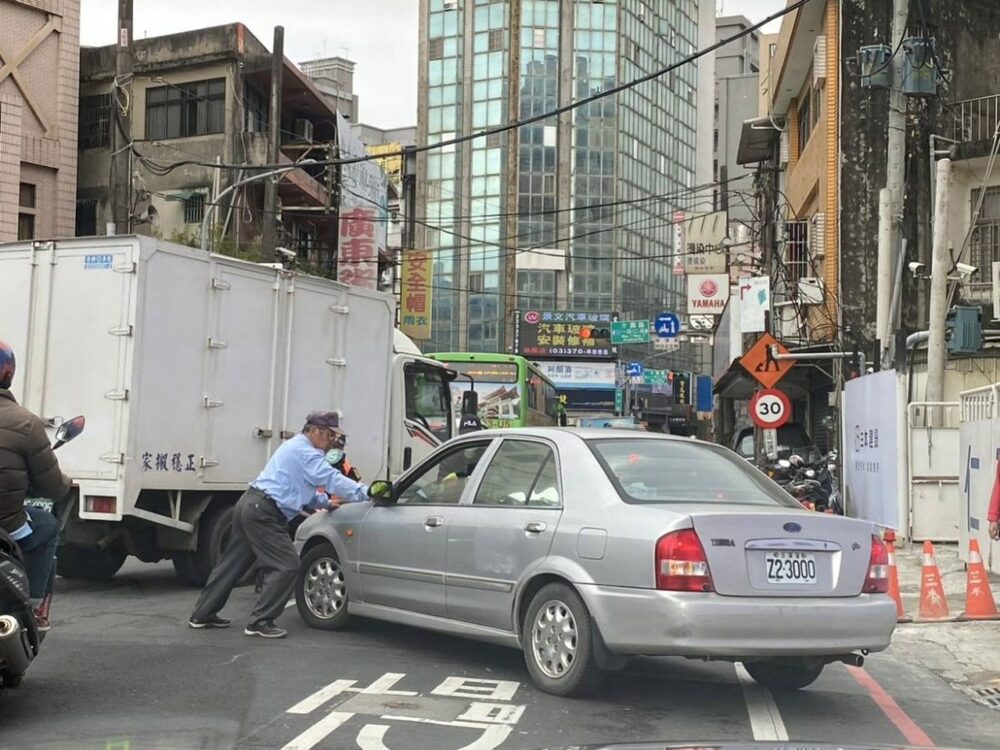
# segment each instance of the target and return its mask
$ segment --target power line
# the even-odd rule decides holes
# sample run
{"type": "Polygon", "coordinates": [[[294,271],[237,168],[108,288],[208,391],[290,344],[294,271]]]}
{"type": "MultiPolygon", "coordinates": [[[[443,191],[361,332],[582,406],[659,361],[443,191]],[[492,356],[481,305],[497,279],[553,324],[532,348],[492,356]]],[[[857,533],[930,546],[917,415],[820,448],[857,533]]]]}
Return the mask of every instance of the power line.
{"type": "MultiPolygon", "coordinates": [[[[641,84],[661,77],[679,68],[696,61],[735,41],[755,33],[763,27],[808,4],[811,0],[797,0],[791,4],[759,22],[739,31],[730,37],[716,42],[676,62],[631,80],[603,90],[551,110],[498,126],[440,141],[390,153],[324,160],[318,160],[312,163],[319,166],[335,166],[353,164],[381,159],[398,157],[450,147],[474,140],[500,134],[559,116],[589,104],[634,88],[641,84]]],[[[169,164],[158,164],[136,152],[133,145],[133,153],[149,168],[148,162],[155,164],[157,169],[169,171],[185,166],[202,166],[210,168],[225,168],[242,170],[255,169],[274,169],[287,165],[256,165],[216,164],[208,162],[186,161],[169,164]]]]}

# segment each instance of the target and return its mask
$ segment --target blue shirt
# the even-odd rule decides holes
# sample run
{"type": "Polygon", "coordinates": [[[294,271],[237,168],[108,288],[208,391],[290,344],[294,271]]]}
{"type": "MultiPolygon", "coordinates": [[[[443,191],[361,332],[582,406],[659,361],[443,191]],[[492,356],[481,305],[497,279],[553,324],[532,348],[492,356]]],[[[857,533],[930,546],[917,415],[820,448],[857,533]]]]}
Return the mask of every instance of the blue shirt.
{"type": "Polygon", "coordinates": [[[316,492],[318,487],[324,487],[327,492],[338,497],[344,502],[359,502],[367,500],[367,486],[350,480],[326,461],[324,452],[314,447],[306,435],[300,433],[282,444],[272,456],[261,473],[250,485],[273,499],[287,519],[292,520],[306,507],[316,507],[316,492]]]}

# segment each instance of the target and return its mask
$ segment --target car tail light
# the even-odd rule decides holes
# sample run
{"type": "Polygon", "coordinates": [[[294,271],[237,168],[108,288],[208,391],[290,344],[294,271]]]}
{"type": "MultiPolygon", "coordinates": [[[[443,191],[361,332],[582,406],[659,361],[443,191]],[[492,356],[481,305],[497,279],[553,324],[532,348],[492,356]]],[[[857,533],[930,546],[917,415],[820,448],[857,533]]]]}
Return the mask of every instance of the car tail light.
{"type": "Polygon", "coordinates": [[[658,589],[671,591],[712,592],[714,587],[705,551],[694,529],[684,529],[666,535],[659,539],[656,545],[655,563],[656,585],[658,589]]]}
{"type": "Polygon", "coordinates": [[[116,497],[110,496],[86,496],[84,502],[84,510],[87,512],[111,514],[116,514],[117,510],[117,501],[116,497]]]}
{"type": "Polygon", "coordinates": [[[889,560],[887,548],[881,539],[873,534],[868,572],[862,593],[887,593],[889,584],[889,560]]]}

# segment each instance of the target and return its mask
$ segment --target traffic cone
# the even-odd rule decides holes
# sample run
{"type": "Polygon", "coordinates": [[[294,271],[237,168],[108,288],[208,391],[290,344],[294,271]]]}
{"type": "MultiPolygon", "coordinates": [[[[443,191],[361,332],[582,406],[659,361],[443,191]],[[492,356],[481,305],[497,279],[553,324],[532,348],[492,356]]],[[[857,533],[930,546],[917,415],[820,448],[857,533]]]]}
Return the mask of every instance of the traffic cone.
{"type": "Polygon", "coordinates": [[[950,614],[939,569],[936,562],[934,547],[930,541],[924,542],[919,613],[914,622],[936,622],[953,621],[957,619],[950,614]]]}
{"type": "Polygon", "coordinates": [[[897,610],[897,623],[907,623],[912,622],[912,618],[906,615],[901,599],[895,550],[894,545],[896,538],[894,531],[888,530],[884,536],[884,540],[887,546],[889,575],[889,594],[895,602],[897,610]]]}
{"type": "Polygon", "coordinates": [[[965,610],[959,620],[995,620],[1000,619],[1000,613],[997,608],[989,582],[989,577],[984,565],[977,538],[970,539],[969,562],[967,568],[967,589],[965,610]]]}

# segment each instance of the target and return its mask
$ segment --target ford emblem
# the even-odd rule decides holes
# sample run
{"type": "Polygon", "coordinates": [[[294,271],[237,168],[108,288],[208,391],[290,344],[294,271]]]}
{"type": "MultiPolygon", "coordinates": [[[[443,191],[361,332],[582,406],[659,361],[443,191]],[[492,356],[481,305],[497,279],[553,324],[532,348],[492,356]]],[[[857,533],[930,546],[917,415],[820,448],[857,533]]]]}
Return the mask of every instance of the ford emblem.
{"type": "Polygon", "coordinates": [[[801,531],[802,527],[797,523],[791,522],[786,523],[782,526],[784,530],[790,533],[796,533],[801,531]]]}

